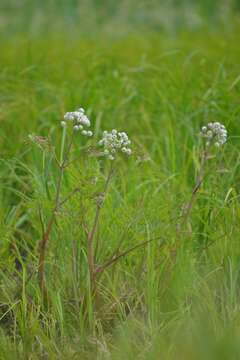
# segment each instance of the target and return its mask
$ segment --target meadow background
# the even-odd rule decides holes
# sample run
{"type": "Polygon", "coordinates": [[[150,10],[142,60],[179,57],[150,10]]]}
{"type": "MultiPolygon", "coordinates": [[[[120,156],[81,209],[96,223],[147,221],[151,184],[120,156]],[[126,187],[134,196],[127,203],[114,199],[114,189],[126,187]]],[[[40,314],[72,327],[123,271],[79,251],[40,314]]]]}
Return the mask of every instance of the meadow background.
{"type": "MultiPolygon", "coordinates": [[[[240,359],[240,241],[239,232],[240,210],[239,206],[240,64],[240,0],[164,1],[62,0],[0,1],[0,234],[0,359],[191,359],[240,359]],[[98,235],[97,262],[102,263],[119,246],[124,251],[152,238],[156,240],[134,250],[106,271],[99,281],[97,302],[89,294],[85,236],[82,225],[83,215],[92,223],[95,196],[102,188],[105,176],[104,163],[83,153],[78,162],[71,166],[64,180],[64,195],[81,183],[82,191],[71,199],[59,214],[49,245],[47,257],[47,282],[50,300],[47,305],[43,302],[35,273],[42,223],[47,219],[55,190],[57,170],[50,156],[43,157],[41,150],[29,143],[28,133],[49,137],[58,151],[62,132],[60,122],[65,112],[80,107],[87,109],[94,131],[93,144],[97,142],[102,130],[116,128],[127,132],[134,144],[135,152],[131,159],[120,159],[102,211],[98,235]],[[229,131],[229,142],[210,163],[208,176],[199,194],[190,219],[192,232],[180,234],[175,230],[182,206],[190,197],[199,167],[200,127],[210,121],[221,121],[229,131]]],[[[81,138],[75,144],[76,151],[86,145],[86,140],[81,138]]]]}

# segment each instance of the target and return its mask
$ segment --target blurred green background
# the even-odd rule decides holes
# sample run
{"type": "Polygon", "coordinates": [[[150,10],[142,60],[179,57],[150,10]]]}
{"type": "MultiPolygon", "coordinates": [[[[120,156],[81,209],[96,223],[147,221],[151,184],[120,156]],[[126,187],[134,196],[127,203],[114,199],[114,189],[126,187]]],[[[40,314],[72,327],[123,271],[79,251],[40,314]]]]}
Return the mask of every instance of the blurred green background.
{"type": "Polygon", "coordinates": [[[73,35],[75,31],[92,34],[100,30],[111,35],[117,35],[146,29],[154,31],[164,31],[172,33],[184,29],[197,30],[205,27],[214,28],[217,24],[220,26],[230,27],[232,22],[232,18],[238,16],[240,9],[240,0],[130,0],[122,0],[122,1],[110,0],[1,0],[0,5],[0,30],[5,35],[10,35],[13,33],[29,33],[32,35],[37,35],[51,31],[62,32],[70,31],[73,35]]]}

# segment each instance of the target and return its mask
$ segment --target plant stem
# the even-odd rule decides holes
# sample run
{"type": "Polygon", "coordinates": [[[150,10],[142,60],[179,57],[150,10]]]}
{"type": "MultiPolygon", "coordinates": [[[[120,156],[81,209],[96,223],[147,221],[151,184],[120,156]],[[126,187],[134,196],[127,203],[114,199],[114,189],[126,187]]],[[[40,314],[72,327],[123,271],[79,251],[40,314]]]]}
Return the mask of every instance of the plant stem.
{"type": "Polygon", "coordinates": [[[52,228],[56,215],[56,213],[60,205],[60,197],[63,178],[66,162],[68,158],[72,146],[73,138],[73,132],[68,146],[63,159],[64,144],[65,142],[65,131],[62,138],[61,153],[61,161],[59,165],[60,171],[58,179],[57,186],[56,194],[54,204],[46,230],[43,233],[42,240],[40,241],[39,248],[38,276],[39,286],[41,290],[42,294],[46,294],[45,275],[45,261],[47,245],[48,244],[52,228]]]}
{"type": "Polygon", "coordinates": [[[197,178],[196,183],[192,191],[191,197],[189,201],[186,205],[182,213],[182,221],[180,226],[182,227],[187,221],[190,215],[199,190],[200,189],[204,179],[206,162],[207,162],[208,154],[206,150],[205,149],[201,158],[201,162],[199,172],[197,178]]]}
{"type": "Polygon", "coordinates": [[[93,224],[88,236],[88,242],[87,251],[88,263],[90,280],[90,284],[91,292],[95,287],[95,265],[94,244],[94,240],[98,225],[101,211],[103,203],[105,199],[109,184],[113,171],[112,165],[111,165],[105,184],[104,191],[103,191],[101,199],[99,200],[97,204],[96,211],[93,224]]]}
{"type": "Polygon", "coordinates": [[[119,254],[117,254],[117,253],[108,260],[103,264],[95,268],[95,276],[98,275],[99,275],[109,267],[114,264],[123,257],[127,256],[129,254],[135,250],[139,248],[143,247],[148,244],[154,241],[161,240],[163,240],[162,241],[159,248],[165,245],[166,241],[162,239],[162,236],[160,236],[142,242],[126,250],[119,254]]]}
{"type": "Polygon", "coordinates": [[[52,210],[50,218],[48,223],[47,228],[43,235],[42,240],[40,243],[39,248],[39,260],[38,271],[39,285],[42,292],[42,293],[45,292],[45,282],[44,278],[45,268],[45,259],[46,249],[49,238],[55,218],[57,209],[58,209],[60,193],[64,170],[63,163],[60,168],[60,172],[58,182],[54,208],[52,210]]]}

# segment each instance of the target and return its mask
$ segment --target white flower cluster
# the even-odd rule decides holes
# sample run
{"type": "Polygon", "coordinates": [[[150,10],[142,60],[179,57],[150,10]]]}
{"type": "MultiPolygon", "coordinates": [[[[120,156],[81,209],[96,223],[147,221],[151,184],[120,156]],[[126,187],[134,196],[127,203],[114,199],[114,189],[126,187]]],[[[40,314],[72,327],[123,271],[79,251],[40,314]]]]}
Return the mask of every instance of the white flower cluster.
{"type": "Polygon", "coordinates": [[[227,131],[224,125],[223,125],[218,122],[210,122],[207,126],[203,126],[201,130],[201,134],[206,140],[206,145],[209,146],[214,145],[217,147],[219,147],[225,144],[227,140],[227,131]]]}
{"type": "Polygon", "coordinates": [[[85,114],[85,112],[83,108],[79,108],[77,111],[71,112],[67,112],[64,116],[64,121],[61,121],[61,125],[62,127],[66,127],[68,123],[71,123],[74,131],[81,131],[81,134],[87,136],[91,136],[93,135],[92,131],[86,130],[86,128],[90,127],[91,124],[89,119],[88,118],[85,114]]]}
{"type": "Polygon", "coordinates": [[[118,132],[118,131],[114,129],[110,132],[106,131],[103,132],[103,136],[101,140],[99,141],[99,145],[104,147],[104,155],[110,159],[110,160],[114,160],[115,158],[116,153],[119,151],[128,155],[131,155],[132,152],[129,146],[131,143],[129,139],[127,134],[124,132],[118,132]]]}

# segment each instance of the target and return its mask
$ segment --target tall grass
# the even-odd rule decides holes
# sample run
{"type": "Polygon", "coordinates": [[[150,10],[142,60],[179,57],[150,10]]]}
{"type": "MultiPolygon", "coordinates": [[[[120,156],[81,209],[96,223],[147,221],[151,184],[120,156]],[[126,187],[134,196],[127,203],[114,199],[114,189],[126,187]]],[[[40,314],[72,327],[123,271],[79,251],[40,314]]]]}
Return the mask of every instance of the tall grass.
{"type": "MultiPolygon", "coordinates": [[[[110,37],[57,34],[41,35],[34,39],[18,34],[2,43],[0,81],[0,149],[1,153],[0,172],[1,254],[0,291],[0,359],[36,359],[40,358],[61,359],[123,359],[234,359],[239,357],[239,215],[239,75],[238,24],[233,32],[218,30],[214,32],[181,33],[178,37],[164,36],[154,32],[137,33],[114,40],[110,37]],[[92,223],[96,198],[102,190],[106,177],[105,166],[94,157],[90,161],[84,150],[79,160],[70,167],[63,183],[63,196],[80,184],[82,189],[59,211],[49,244],[46,265],[46,279],[49,295],[48,302],[43,304],[36,274],[38,250],[42,227],[51,210],[57,176],[57,170],[52,157],[29,144],[28,133],[49,137],[56,148],[60,149],[61,131],[59,125],[64,113],[81,105],[86,108],[94,126],[95,142],[103,129],[117,128],[128,132],[137,149],[136,156],[128,160],[120,160],[116,174],[110,184],[111,190],[106,197],[97,234],[98,244],[96,259],[102,265],[119,245],[121,252],[150,239],[157,238],[143,247],[137,248],[104,272],[98,283],[98,298],[93,300],[90,292],[83,220],[92,223]],[[198,173],[200,142],[198,134],[201,126],[211,120],[218,120],[225,124],[230,134],[229,142],[212,163],[211,172],[202,186],[191,214],[192,233],[180,236],[176,230],[177,222],[182,206],[189,198],[198,173]]],[[[85,142],[79,139],[75,144],[76,151],[85,147],[85,142]]]]}

